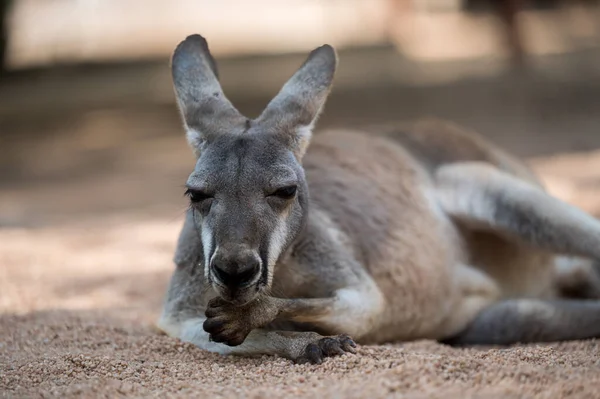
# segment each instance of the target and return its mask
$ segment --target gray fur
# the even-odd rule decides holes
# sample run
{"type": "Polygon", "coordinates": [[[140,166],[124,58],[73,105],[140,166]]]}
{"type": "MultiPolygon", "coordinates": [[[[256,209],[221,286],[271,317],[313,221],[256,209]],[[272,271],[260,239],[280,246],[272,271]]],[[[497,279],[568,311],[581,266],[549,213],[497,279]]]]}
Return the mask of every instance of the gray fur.
{"type": "Polygon", "coordinates": [[[324,357],[354,351],[355,344],[345,333],[366,344],[427,338],[477,343],[511,343],[519,341],[586,338],[600,335],[600,304],[557,299],[565,292],[593,297],[600,293],[599,280],[590,277],[592,268],[562,261],[558,253],[573,254],[600,260],[600,223],[588,215],[546,194],[533,173],[521,162],[470,131],[444,122],[424,121],[404,129],[377,128],[369,132],[325,131],[312,139],[312,130],[331,88],[337,62],[335,51],[326,45],[314,50],[257,119],[251,120],[238,113],[221,91],[215,63],[202,36],[192,35],[176,48],[172,63],[175,92],[197,163],[187,182],[192,200],[175,252],[175,269],[158,326],[169,334],[215,352],[246,355],[276,354],[300,361],[321,362],[324,357]]]}
{"type": "Polygon", "coordinates": [[[552,300],[545,301],[529,299],[520,299],[502,301],[483,310],[468,327],[457,336],[446,340],[446,343],[456,345],[507,345],[518,343],[553,342],[557,341],[594,338],[600,336],[600,301],[552,300]]]}
{"type": "Polygon", "coordinates": [[[442,206],[447,213],[458,219],[463,219],[473,227],[495,231],[544,249],[557,252],[584,256],[594,259],[600,259],[600,221],[572,206],[548,195],[539,188],[512,176],[486,163],[474,162],[465,162],[440,168],[436,174],[442,206]],[[464,199],[464,191],[470,191],[471,195],[464,199]],[[571,234],[565,234],[564,227],[569,228],[571,234]],[[513,189],[507,191],[507,186],[513,189]]]}

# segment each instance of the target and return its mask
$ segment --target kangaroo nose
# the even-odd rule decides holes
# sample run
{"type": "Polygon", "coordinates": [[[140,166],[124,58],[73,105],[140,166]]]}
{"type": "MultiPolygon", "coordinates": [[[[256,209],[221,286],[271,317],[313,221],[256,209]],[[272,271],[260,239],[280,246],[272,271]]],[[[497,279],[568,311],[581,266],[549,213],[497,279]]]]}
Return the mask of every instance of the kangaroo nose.
{"type": "Polygon", "coordinates": [[[229,288],[235,288],[242,287],[252,281],[259,272],[259,262],[256,260],[251,260],[242,264],[232,265],[226,265],[215,262],[212,267],[214,275],[214,277],[229,288]]]}

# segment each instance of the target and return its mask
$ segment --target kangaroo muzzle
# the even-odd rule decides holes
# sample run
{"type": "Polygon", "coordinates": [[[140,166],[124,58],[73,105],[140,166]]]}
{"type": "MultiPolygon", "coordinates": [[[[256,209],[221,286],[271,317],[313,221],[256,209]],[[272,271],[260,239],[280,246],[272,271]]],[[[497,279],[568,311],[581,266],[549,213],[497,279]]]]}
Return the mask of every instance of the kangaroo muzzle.
{"type": "Polygon", "coordinates": [[[211,260],[210,269],[211,278],[215,287],[224,299],[234,301],[241,300],[250,293],[255,294],[257,290],[255,288],[260,277],[262,264],[257,252],[241,246],[226,248],[220,247],[211,260]]]}

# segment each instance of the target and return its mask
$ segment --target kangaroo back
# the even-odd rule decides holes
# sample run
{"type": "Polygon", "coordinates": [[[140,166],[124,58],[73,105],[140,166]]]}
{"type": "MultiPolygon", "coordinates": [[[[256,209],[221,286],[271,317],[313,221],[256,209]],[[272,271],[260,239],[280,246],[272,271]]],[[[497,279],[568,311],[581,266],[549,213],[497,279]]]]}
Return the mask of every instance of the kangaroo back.
{"type": "Polygon", "coordinates": [[[486,162],[505,172],[515,176],[539,187],[543,186],[538,178],[530,168],[520,160],[473,131],[448,121],[430,118],[401,127],[385,126],[380,129],[384,135],[399,143],[421,162],[423,166],[433,172],[443,165],[462,162],[486,162]]]}

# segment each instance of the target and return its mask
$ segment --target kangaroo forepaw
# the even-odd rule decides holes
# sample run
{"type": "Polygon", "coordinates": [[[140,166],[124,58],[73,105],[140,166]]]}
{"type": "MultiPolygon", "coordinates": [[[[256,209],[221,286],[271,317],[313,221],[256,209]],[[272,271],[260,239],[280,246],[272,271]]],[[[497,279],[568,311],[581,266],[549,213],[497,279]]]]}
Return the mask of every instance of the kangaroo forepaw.
{"type": "Polygon", "coordinates": [[[305,348],[303,354],[295,361],[300,364],[306,363],[317,364],[321,364],[325,357],[331,357],[347,353],[356,353],[356,344],[349,335],[341,335],[322,338],[308,344],[305,348]]]}
{"type": "Polygon", "coordinates": [[[266,298],[243,306],[237,306],[227,302],[220,298],[214,298],[209,302],[205,311],[206,320],[203,325],[204,330],[209,333],[209,338],[215,342],[223,343],[229,346],[237,346],[243,343],[250,332],[255,329],[262,327],[272,321],[276,315],[277,309],[271,306],[266,298]]]}
{"type": "Polygon", "coordinates": [[[236,308],[219,298],[216,298],[210,301],[205,312],[206,319],[203,325],[204,330],[208,333],[211,341],[222,343],[231,346],[237,346],[243,343],[250,332],[253,328],[240,314],[239,308],[236,308]]]}

